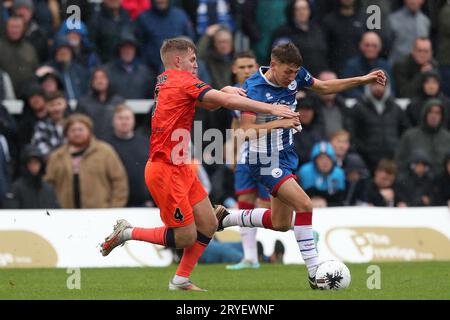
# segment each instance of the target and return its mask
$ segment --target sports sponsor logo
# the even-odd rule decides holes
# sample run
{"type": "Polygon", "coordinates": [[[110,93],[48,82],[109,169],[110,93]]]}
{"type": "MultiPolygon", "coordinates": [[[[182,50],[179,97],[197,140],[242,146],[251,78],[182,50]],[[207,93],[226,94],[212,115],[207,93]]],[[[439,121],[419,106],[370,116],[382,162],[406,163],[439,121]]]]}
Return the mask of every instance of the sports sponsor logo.
{"type": "Polygon", "coordinates": [[[53,246],[45,239],[36,233],[28,231],[16,230],[10,230],[8,231],[0,231],[0,267],[8,268],[29,267],[56,267],[58,259],[57,253],[53,246]]]}
{"type": "Polygon", "coordinates": [[[338,227],[328,231],[325,237],[327,246],[335,256],[344,261],[358,263],[392,261],[420,261],[443,260],[450,260],[450,239],[443,234],[435,230],[428,228],[402,228],[380,227],[338,227]]]}
{"type": "Polygon", "coordinates": [[[195,86],[199,89],[200,89],[208,84],[205,84],[207,83],[202,82],[200,83],[195,84],[195,86]]]}
{"type": "Polygon", "coordinates": [[[305,77],[305,81],[308,82],[311,78],[311,74],[309,73],[307,73],[305,77]]]}
{"type": "Polygon", "coordinates": [[[291,90],[295,90],[297,87],[297,82],[294,80],[289,84],[288,89],[291,90]]]}

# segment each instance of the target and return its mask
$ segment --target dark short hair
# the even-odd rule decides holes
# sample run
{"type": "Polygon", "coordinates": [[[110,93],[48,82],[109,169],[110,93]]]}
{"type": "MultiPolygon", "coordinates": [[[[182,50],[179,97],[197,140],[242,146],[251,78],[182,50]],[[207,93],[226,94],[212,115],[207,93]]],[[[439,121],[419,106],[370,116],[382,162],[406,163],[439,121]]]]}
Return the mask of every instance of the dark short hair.
{"type": "Polygon", "coordinates": [[[387,173],[388,174],[392,175],[396,175],[397,171],[397,166],[395,162],[391,160],[387,159],[381,159],[378,163],[376,167],[375,171],[382,171],[387,173]]]}
{"type": "Polygon", "coordinates": [[[239,59],[243,58],[247,58],[256,60],[256,56],[255,55],[252,51],[248,50],[246,51],[241,51],[236,53],[233,58],[233,64],[239,59]]]}
{"type": "Polygon", "coordinates": [[[283,64],[295,65],[295,66],[299,67],[303,65],[303,59],[301,54],[298,48],[291,42],[286,43],[277,45],[272,49],[271,54],[271,58],[283,64]]]}
{"type": "Polygon", "coordinates": [[[64,93],[61,91],[53,91],[55,92],[50,92],[45,95],[45,101],[48,102],[61,98],[65,100],[66,100],[64,93]]]}

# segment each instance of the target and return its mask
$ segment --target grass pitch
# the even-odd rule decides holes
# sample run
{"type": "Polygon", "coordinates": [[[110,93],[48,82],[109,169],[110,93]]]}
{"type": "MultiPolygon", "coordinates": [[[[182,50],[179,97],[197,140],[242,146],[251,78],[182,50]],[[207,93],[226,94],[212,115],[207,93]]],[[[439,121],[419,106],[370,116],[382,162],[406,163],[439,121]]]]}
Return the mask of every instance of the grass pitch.
{"type": "Polygon", "coordinates": [[[225,271],[225,265],[200,265],[196,267],[191,279],[201,287],[209,289],[207,293],[179,292],[169,292],[167,288],[169,280],[176,270],[176,265],[165,268],[131,268],[81,269],[81,289],[68,290],[67,285],[69,275],[65,269],[0,269],[0,299],[173,299],[177,300],[188,299],[230,299],[234,300],[271,299],[279,300],[330,299],[450,299],[450,262],[413,262],[409,263],[389,263],[377,264],[381,270],[381,289],[368,290],[367,282],[371,274],[367,273],[368,264],[348,264],[352,277],[350,288],[340,291],[314,291],[309,288],[306,279],[306,268],[301,265],[276,265],[264,264],[259,270],[225,271]]]}

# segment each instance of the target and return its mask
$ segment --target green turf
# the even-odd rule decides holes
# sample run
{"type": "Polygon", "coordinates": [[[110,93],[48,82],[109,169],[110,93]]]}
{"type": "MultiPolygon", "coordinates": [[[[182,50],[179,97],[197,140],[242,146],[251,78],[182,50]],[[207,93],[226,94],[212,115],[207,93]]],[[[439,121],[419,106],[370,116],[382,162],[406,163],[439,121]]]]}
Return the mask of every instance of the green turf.
{"type": "Polygon", "coordinates": [[[264,265],[258,270],[232,271],[225,270],[224,265],[199,265],[191,278],[197,284],[208,289],[207,293],[177,292],[169,292],[167,288],[168,282],[175,270],[175,266],[164,268],[121,268],[99,269],[81,269],[81,290],[68,290],[66,283],[69,276],[64,269],[0,269],[0,299],[199,299],[450,299],[450,263],[440,262],[429,262],[425,263],[392,263],[378,264],[381,269],[381,290],[371,290],[367,289],[367,264],[348,265],[352,275],[352,282],[349,289],[340,291],[312,291],[306,281],[306,272],[303,265],[264,265]]]}

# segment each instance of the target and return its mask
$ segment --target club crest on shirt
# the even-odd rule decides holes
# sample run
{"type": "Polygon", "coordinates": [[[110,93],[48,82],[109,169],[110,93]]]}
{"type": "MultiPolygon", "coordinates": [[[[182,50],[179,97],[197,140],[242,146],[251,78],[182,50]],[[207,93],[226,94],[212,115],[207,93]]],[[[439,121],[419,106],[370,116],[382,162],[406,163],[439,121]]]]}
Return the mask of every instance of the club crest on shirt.
{"type": "Polygon", "coordinates": [[[274,168],[271,173],[274,178],[278,178],[282,176],[283,172],[282,169],[278,168],[274,168]]]}
{"type": "Polygon", "coordinates": [[[297,82],[294,80],[289,84],[288,89],[291,90],[295,90],[297,87],[297,82]]]}

